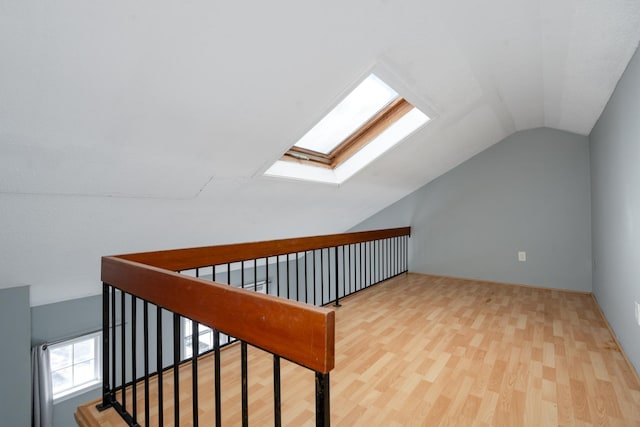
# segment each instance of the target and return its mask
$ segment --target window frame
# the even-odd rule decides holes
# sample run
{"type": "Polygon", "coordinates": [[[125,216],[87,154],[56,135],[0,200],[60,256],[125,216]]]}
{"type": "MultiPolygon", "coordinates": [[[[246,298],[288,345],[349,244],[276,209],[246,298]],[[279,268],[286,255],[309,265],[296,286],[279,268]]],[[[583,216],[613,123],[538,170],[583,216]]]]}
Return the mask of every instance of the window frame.
{"type": "Polygon", "coordinates": [[[87,391],[101,387],[102,383],[102,331],[98,331],[87,334],[48,345],[49,357],[49,366],[52,388],[52,394],[53,402],[56,403],[79,395],[87,392],[87,391]],[[78,364],[93,360],[94,368],[93,366],[94,375],[90,380],[74,385],[74,377],[75,373],[74,369],[78,364]],[[54,350],[71,346],[71,363],[54,371],[51,358],[54,350]],[[72,381],[71,386],[65,388],[54,392],[53,387],[55,373],[68,368],[72,369],[72,381]],[[93,348],[93,357],[82,360],[76,360],[74,345],[87,341],[91,341],[93,348]]]}
{"type": "Polygon", "coordinates": [[[293,145],[282,157],[281,160],[297,162],[314,166],[318,166],[331,169],[335,169],[396,122],[415,107],[400,95],[389,103],[349,136],[335,147],[332,151],[327,154],[293,145]]]}

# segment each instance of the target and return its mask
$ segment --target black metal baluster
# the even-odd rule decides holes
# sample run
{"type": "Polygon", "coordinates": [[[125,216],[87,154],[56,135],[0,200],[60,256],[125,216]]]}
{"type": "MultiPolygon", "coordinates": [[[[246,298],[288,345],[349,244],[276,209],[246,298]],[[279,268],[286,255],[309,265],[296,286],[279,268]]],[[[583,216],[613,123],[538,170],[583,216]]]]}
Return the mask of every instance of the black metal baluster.
{"type": "Polygon", "coordinates": [[[158,412],[159,426],[163,426],[163,405],[164,401],[163,396],[163,348],[162,313],[162,309],[160,306],[156,306],[156,323],[157,327],[156,336],[156,346],[157,360],[156,360],[158,392],[158,412]]]}
{"type": "Polygon", "coordinates": [[[136,368],[137,362],[137,298],[133,294],[131,297],[131,310],[132,338],[132,411],[133,421],[137,426],[137,388],[136,386],[137,378],[136,368]]]}
{"type": "Polygon", "coordinates": [[[338,250],[338,246],[336,246],[335,249],[335,304],[333,304],[337,307],[341,306],[339,302],[339,270],[338,265],[339,261],[338,250]]]}
{"type": "Polygon", "coordinates": [[[143,329],[144,351],[144,403],[145,425],[148,426],[149,424],[149,415],[150,411],[149,402],[149,340],[148,301],[144,300],[143,303],[143,329]]]}
{"type": "MultiPolygon", "coordinates": [[[[103,282],[102,311],[102,379],[102,403],[97,406],[98,410],[103,410],[112,405],[109,398],[110,391],[109,380],[110,359],[109,358],[110,345],[109,338],[109,326],[111,323],[109,318],[110,310],[109,304],[110,300],[109,296],[110,290],[110,286],[103,282]]],[[[113,328],[115,329],[115,318],[113,328]]]]}
{"type": "Polygon", "coordinates": [[[401,257],[400,259],[401,250],[400,241],[401,237],[397,237],[396,240],[396,270],[397,274],[401,274],[401,257]]]}
{"type": "Polygon", "coordinates": [[[389,238],[386,239],[387,249],[387,254],[386,258],[387,262],[387,279],[392,276],[391,275],[391,243],[389,238]]]}
{"type": "Polygon", "coordinates": [[[408,238],[407,236],[403,236],[403,268],[404,272],[407,272],[407,264],[408,254],[408,250],[407,246],[408,238]]]}
{"type": "Polygon", "coordinates": [[[287,289],[286,296],[287,294],[287,299],[290,299],[290,273],[289,268],[290,260],[290,256],[287,252],[286,257],[286,283],[287,289]]]}
{"type": "Polygon", "coordinates": [[[278,355],[274,355],[273,361],[274,383],[274,427],[281,427],[281,392],[280,369],[280,358],[278,355]]]}
{"type": "Polygon", "coordinates": [[[409,236],[406,236],[405,239],[405,271],[409,272],[408,271],[409,261],[410,254],[409,253],[409,236]]]}
{"type": "Polygon", "coordinates": [[[277,296],[280,296],[280,266],[279,259],[280,255],[277,255],[276,258],[276,276],[277,296]]]}
{"type": "Polygon", "coordinates": [[[313,300],[313,304],[316,305],[316,296],[317,292],[316,287],[316,251],[314,248],[313,253],[313,300]]]}
{"type": "Polygon", "coordinates": [[[296,285],[296,301],[301,301],[300,295],[299,278],[299,254],[300,253],[296,252],[295,257],[295,269],[296,281],[295,279],[296,285]]]}
{"type": "Polygon", "coordinates": [[[370,285],[374,285],[373,271],[372,266],[373,268],[373,250],[372,246],[373,242],[369,240],[368,244],[369,248],[368,252],[369,254],[369,281],[370,285]]]}
{"type": "Polygon", "coordinates": [[[320,276],[321,280],[320,285],[321,295],[320,302],[321,300],[321,305],[324,305],[324,249],[320,249],[321,260],[320,271],[320,276]]]}
{"type": "Polygon", "coordinates": [[[376,268],[375,266],[376,274],[376,283],[380,282],[380,253],[379,240],[376,240],[375,242],[376,268]]]}
{"type": "Polygon", "coordinates": [[[254,259],[254,291],[258,291],[257,286],[257,259],[254,259]]]}
{"type": "Polygon", "coordinates": [[[244,288],[245,286],[245,278],[244,265],[244,261],[241,261],[241,287],[244,288]]]}
{"type": "Polygon", "coordinates": [[[213,265],[212,268],[212,279],[213,281],[217,281],[216,274],[216,265],[213,265]]]}
{"type": "Polygon", "coordinates": [[[316,407],[316,426],[319,427],[321,426],[326,427],[330,426],[330,389],[329,391],[330,380],[329,373],[315,372],[316,407]]]}
{"type": "Polygon", "coordinates": [[[241,341],[241,371],[242,393],[242,423],[243,427],[248,427],[248,378],[247,355],[247,344],[245,341],[241,341]]]}
{"type": "Polygon", "coordinates": [[[180,317],[177,313],[173,313],[173,371],[174,393],[174,425],[180,425],[179,408],[179,375],[180,353],[180,317]]]}
{"type": "Polygon", "coordinates": [[[349,244],[348,249],[349,269],[349,294],[353,293],[352,284],[353,282],[351,278],[353,270],[352,256],[351,253],[351,244],[349,244]]]}
{"type": "Polygon", "coordinates": [[[269,257],[266,257],[265,260],[265,284],[266,294],[269,294],[269,257]]]}
{"type": "Polygon", "coordinates": [[[199,405],[198,398],[198,370],[199,348],[199,323],[192,320],[192,401],[193,423],[193,427],[198,427],[198,409],[199,405]]]}
{"type": "Polygon", "coordinates": [[[231,285],[231,264],[229,263],[227,263],[227,284],[230,285],[231,285]]]}
{"type": "Polygon", "coordinates": [[[363,289],[364,285],[363,274],[364,269],[363,260],[363,246],[362,242],[360,242],[359,247],[359,253],[360,269],[359,267],[360,273],[360,289],[363,289]]]}
{"type": "Polygon", "coordinates": [[[343,270],[342,274],[343,282],[343,297],[347,296],[346,287],[346,262],[345,258],[346,252],[345,245],[342,245],[342,264],[343,270]]]}
{"type": "Polygon", "coordinates": [[[112,367],[113,367],[111,374],[112,380],[110,390],[110,401],[112,404],[115,400],[116,380],[117,361],[116,354],[116,331],[117,327],[116,308],[116,290],[113,286],[111,289],[111,315],[112,319],[111,342],[112,345],[111,350],[112,359],[113,363],[112,367]]]}
{"type": "Polygon", "coordinates": [[[125,327],[126,323],[125,295],[125,293],[121,291],[121,349],[122,367],[121,371],[122,399],[122,408],[126,413],[126,349],[126,345],[125,341],[126,337],[125,327]]]}
{"type": "Polygon", "coordinates": [[[308,258],[308,251],[305,251],[304,256],[304,293],[305,303],[308,303],[308,270],[307,266],[308,258]]]}
{"type": "Polygon", "coordinates": [[[398,240],[397,238],[393,238],[392,240],[393,244],[393,268],[394,276],[397,275],[397,264],[398,266],[397,259],[397,244],[398,240]]]}
{"type": "Polygon", "coordinates": [[[221,384],[220,349],[220,335],[219,331],[214,329],[213,331],[214,337],[214,374],[215,378],[214,385],[215,411],[216,426],[221,427],[222,424],[221,419],[221,384]]]}

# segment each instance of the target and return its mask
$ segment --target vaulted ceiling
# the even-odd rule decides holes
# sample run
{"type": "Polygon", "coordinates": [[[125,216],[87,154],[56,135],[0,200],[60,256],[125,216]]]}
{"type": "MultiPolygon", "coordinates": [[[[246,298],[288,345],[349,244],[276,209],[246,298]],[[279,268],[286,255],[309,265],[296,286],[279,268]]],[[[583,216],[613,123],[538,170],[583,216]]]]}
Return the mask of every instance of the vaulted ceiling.
{"type": "Polygon", "coordinates": [[[339,1],[306,2],[126,1],[92,2],[73,0],[50,2],[9,0],[0,3],[0,234],[0,286],[33,285],[32,304],[98,293],[100,255],[113,253],[343,231],[518,130],[544,126],[589,135],[640,40],[640,2],[635,0],[339,1]],[[436,115],[430,124],[339,187],[262,177],[262,173],[335,104],[340,96],[373,69],[381,69],[436,115]]]}

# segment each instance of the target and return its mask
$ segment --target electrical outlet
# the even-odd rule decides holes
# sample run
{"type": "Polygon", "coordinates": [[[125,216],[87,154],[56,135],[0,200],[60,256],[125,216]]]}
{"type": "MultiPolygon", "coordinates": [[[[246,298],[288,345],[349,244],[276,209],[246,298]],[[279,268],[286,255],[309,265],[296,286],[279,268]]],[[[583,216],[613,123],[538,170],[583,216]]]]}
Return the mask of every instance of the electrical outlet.
{"type": "Polygon", "coordinates": [[[518,254],[518,261],[522,262],[526,262],[526,252],[524,251],[519,251],[518,254]]]}
{"type": "Polygon", "coordinates": [[[640,303],[639,303],[636,301],[634,301],[635,305],[635,315],[636,321],[640,326],[640,303]]]}

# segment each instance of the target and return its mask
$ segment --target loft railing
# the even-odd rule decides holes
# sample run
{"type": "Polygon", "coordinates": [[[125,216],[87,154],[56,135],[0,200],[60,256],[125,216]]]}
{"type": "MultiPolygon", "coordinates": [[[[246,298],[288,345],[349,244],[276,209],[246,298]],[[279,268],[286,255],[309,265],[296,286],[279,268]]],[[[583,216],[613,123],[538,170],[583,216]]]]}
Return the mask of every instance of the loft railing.
{"type": "Polygon", "coordinates": [[[222,419],[220,349],[239,340],[241,353],[242,424],[248,426],[247,346],[257,347],[273,355],[274,405],[274,426],[281,424],[280,395],[280,359],[284,358],[316,372],[316,426],[330,426],[329,372],[334,368],[334,312],[320,306],[332,303],[339,307],[341,298],[407,271],[409,227],[394,229],[143,253],[102,258],[103,304],[103,396],[100,409],[113,407],[129,425],[148,425],[153,414],[158,419],[156,425],[179,425],[181,411],[191,412],[192,425],[197,426],[200,405],[213,405],[215,409],[215,425],[220,427],[222,419]],[[206,352],[214,358],[214,402],[200,402],[198,383],[198,361],[206,352]],[[180,390],[180,369],[188,361],[191,365],[191,390],[180,390]],[[172,390],[163,389],[166,376],[172,378],[172,390]],[[180,407],[186,393],[190,395],[189,405],[180,407]],[[156,388],[150,393],[152,380],[156,388]]]}

